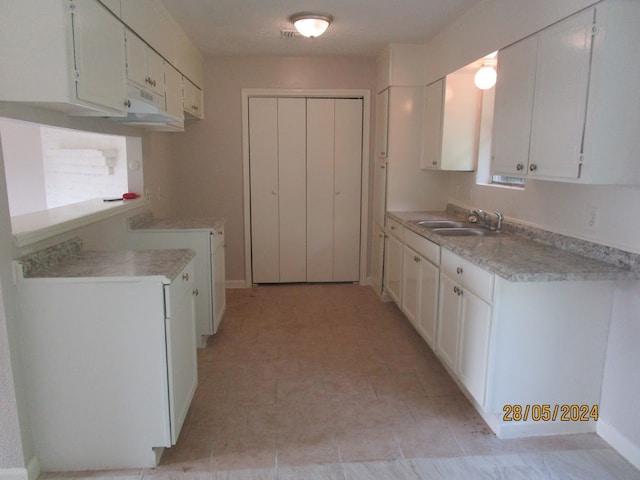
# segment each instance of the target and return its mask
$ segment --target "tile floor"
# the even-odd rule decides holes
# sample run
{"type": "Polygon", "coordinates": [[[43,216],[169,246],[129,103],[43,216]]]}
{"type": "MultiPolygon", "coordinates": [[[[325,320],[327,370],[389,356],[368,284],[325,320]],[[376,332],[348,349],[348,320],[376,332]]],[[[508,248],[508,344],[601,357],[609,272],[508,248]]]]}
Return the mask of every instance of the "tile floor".
{"type": "Polygon", "coordinates": [[[199,353],[199,386],[178,444],[166,452],[159,467],[142,471],[94,473],[91,477],[108,476],[128,480],[155,478],[206,480],[267,479],[332,479],[349,480],[372,479],[614,479],[625,480],[640,479],[640,473],[595,434],[511,440],[499,440],[487,427],[430,350],[393,303],[382,303],[369,287],[324,284],[264,286],[227,292],[227,311],[219,333],[199,353]]]}

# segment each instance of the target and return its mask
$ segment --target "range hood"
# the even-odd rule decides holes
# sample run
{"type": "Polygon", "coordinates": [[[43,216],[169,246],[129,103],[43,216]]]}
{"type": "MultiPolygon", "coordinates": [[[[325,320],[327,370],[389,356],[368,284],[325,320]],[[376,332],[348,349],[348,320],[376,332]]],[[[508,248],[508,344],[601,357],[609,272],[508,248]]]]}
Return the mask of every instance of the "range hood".
{"type": "Polygon", "coordinates": [[[112,117],[111,119],[124,125],[143,126],[155,129],[160,129],[170,131],[180,131],[184,130],[184,117],[171,114],[165,110],[165,97],[145,90],[131,84],[127,85],[128,103],[128,112],[126,116],[122,117],[112,117]]]}

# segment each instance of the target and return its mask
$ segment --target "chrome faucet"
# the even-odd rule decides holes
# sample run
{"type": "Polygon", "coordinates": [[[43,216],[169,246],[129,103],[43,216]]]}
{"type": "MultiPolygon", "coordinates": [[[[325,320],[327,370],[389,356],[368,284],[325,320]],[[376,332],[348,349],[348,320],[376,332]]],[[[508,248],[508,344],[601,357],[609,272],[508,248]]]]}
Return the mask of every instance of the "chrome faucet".
{"type": "Polygon", "coordinates": [[[468,220],[471,223],[475,223],[481,226],[490,230],[499,232],[502,230],[502,226],[504,218],[503,214],[499,212],[494,212],[493,214],[484,211],[480,209],[476,210],[474,209],[469,211],[468,220]],[[495,215],[496,219],[495,227],[492,220],[491,215],[495,215]]]}

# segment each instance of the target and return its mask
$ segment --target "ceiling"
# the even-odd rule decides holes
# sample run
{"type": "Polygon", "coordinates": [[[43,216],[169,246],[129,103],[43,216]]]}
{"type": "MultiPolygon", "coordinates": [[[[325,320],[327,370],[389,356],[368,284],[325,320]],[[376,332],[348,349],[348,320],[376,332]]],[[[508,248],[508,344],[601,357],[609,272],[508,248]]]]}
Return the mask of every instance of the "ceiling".
{"type": "Polygon", "coordinates": [[[376,56],[388,43],[423,43],[435,35],[462,13],[481,0],[162,0],[173,17],[182,27],[204,55],[343,55],[376,56]],[[288,19],[293,14],[302,11],[313,11],[331,14],[335,19],[325,34],[316,39],[298,38],[283,38],[281,30],[295,30],[288,19]]]}

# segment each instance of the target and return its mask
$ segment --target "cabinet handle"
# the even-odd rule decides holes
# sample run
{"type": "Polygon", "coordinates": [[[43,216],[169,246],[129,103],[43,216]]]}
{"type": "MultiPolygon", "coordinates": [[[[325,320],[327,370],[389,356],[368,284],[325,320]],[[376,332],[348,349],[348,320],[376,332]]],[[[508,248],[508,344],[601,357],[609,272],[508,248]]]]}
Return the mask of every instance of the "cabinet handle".
{"type": "Polygon", "coordinates": [[[536,170],[537,170],[537,166],[536,164],[532,164],[529,166],[529,170],[532,172],[536,170]]]}
{"type": "Polygon", "coordinates": [[[460,287],[454,286],[453,289],[454,293],[458,294],[459,288],[460,287]]]}
{"type": "MultiPolygon", "coordinates": [[[[385,165],[381,165],[380,168],[384,170],[385,169],[385,165]]],[[[385,153],[383,152],[382,152],[383,154],[385,153]]]]}
{"type": "Polygon", "coordinates": [[[459,274],[462,274],[463,272],[463,268],[461,267],[457,267],[456,271],[458,275],[459,274]]]}
{"type": "Polygon", "coordinates": [[[437,161],[432,161],[432,165],[435,166],[439,165],[438,164],[437,161]]]}
{"type": "Polygon", "coordinates": [[[418,263],[420,262],[420,258],[418,256],[414,256],[414,260],[417,264],[418,263]]]}
{"type": "Polygon", "coordinates": [[[335,193],[336,195],[340,195],[341,192],[340,191],[336,191],[335,193]]]}
{"type": "Polygon", "coordinates": [[[522,163],[518,163],[516,167],[517,172],[518,171],[522,171],[524,169],[524,165],[522,163]]]}
{"type": "Polygon", "coordinates": [[[379,239],[380,238],[383,238],[385,236],[382,234],[378,234],[379,239]]]}
{"type": "Polygon", "coordinates": [[[199,294],[199,292],[197,288],[193,290],[193,294],[194,296],[198,296],[199,294]]]}
{"type": "Polygon", "coordinates": [[[463,290],[460,288],[459,287],[457,294],[459,296],[463,295],[463,290]]]}
{"type": "Polygon", "coordinates": [[[124,103],[124,106],[128,108],[132,107],[131,106],[131,104],[130,100],[126,100],[124,103]]]}
{"type": "Polygon", "coordinates": [[[183,280],[185,281],[189,281],[189,275],[188,273],[184,273],[182,277],[183,280]]]}
{"type": "Polygon", "coordinates": [[[271,193],[273,194],[271,195],[277,195],[277,193],[274,189],[271,193]]]}

